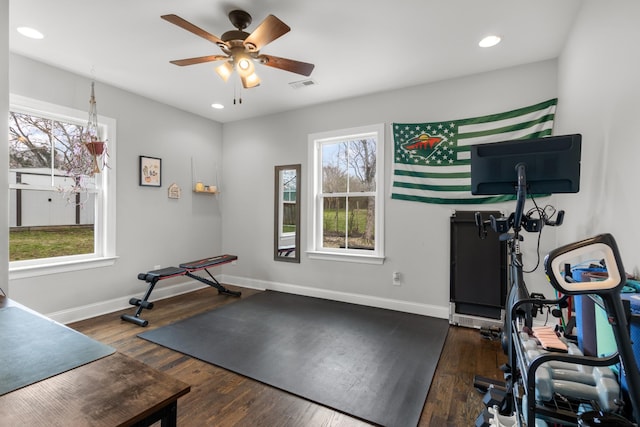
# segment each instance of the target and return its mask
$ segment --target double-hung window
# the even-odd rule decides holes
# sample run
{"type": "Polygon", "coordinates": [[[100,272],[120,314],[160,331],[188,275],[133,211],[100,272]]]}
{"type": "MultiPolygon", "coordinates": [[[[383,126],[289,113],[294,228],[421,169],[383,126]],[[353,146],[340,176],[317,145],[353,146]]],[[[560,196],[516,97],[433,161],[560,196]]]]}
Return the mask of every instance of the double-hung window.
{"type": "Polygon", "coordinates": [[[383,231],[384,143],[384,124],[313,134],[309,135],[309,163],[312,176],[309,180],[309,221],[308,254],[310,258],[318,258],[357,262],[382,263],[384,259],[383,231]]]}
{"type": "Polygon", "coordinates": [[[68,173],[70,163],[79,158],[77,151],[79,139],[87,122],[89,113],[23,97],[12,95],[9,116],[9,190],[10,231],[9,236],[10,278],[34,276],[113,264],[115,255],[115,120],[99,116],[99,124],[103,137],[108,140],[108,166],[94,176],[70,177],[68,173]]]}

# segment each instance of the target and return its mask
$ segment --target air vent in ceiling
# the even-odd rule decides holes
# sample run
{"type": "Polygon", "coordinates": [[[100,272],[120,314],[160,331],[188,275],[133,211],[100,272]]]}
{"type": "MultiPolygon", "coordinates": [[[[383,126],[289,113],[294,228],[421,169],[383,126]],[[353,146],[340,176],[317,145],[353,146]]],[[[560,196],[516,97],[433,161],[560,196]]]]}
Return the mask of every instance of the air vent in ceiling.
{"type": "Polygon", "coordinates": [[[289,83],[290,86],[295,89],[299,89],[310,86],[317,85],[317,83],[312,79],[305,79],[307,80],[303,80],[289,83]]]}

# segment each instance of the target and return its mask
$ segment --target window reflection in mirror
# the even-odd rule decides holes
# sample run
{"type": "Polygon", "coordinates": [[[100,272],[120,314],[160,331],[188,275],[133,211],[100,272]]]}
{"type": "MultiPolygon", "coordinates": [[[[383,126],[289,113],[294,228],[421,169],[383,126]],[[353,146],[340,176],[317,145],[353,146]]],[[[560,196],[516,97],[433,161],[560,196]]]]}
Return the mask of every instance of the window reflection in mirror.
{"type": "Polygon", "coordinates": [[[301,164],[295,165],[275,166],[275,192],[274,196],[275,202],[274,223],[274,259],[278,261],[294,262],[299,263],[300,261],[300,184],[300,176],[301,164]]]}

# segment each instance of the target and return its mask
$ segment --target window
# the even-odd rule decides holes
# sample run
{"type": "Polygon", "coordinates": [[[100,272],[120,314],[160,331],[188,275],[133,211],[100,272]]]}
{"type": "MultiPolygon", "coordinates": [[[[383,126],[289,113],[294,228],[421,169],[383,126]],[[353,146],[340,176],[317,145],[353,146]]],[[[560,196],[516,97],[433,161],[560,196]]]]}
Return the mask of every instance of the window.
{"type": "Polygon", "coordinates": [[[12,95],[9,116],[9,187],[10,231],[9,236],[10,278],[26,277],[113,264],[115,254],[115,120],[99,117],[102,134],[108,139],[109,167],[92,177],[82,178],[82,192],[73,191],[80,182],[67,176],[68,162],[78,156],[73,151],[73,142],[78,140],[86,124],[88,113],[26,98],[12,95]]]}
{"type": "Polygon", "coordinates": [[[309,135],[309,161],[312,176],[309,180],[309,226],[308,253],[311,258],[320,258],[347,261],[382,263],[384,258],[383,236],[384,138],[384,125],[380,124],[358,128],[309,135]]]}

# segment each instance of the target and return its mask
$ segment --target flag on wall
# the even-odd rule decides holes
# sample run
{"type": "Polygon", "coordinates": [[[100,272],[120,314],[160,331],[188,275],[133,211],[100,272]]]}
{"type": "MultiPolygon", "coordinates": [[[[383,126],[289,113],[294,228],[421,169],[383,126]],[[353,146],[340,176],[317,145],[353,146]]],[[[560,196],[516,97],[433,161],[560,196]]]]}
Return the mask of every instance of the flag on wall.
{"type": "Polygon", "coordinates": [[[392,194],[393,199],[405,200],[441,204],[461,204],[492,203],[515,199],[512,195],[489,196],[471,196],[470,151],[471,145],[516,139],[537,138],[551,135],[556,107],[558,99],[552,99],[538,104],[502,113],[467,119],[417,124],[393,123],[394,153],[394,164],[392,194]]]}

